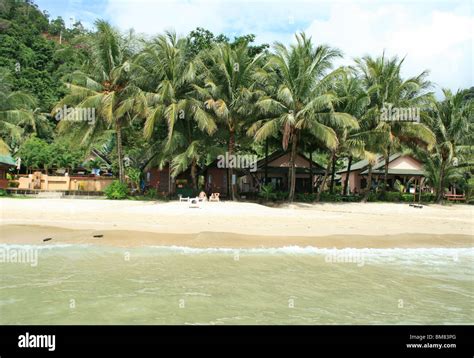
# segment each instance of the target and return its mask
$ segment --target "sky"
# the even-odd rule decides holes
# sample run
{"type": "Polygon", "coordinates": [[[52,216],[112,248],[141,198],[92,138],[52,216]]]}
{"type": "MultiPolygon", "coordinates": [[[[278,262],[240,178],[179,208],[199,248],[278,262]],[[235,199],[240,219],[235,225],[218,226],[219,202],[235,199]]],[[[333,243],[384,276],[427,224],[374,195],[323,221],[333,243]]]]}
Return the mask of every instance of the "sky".
{"type": "Polygon", "coordinates": [[[354,58],[366,55],[378,56],[384,52],[390,56],[406,57],[403,67],[403,76],[416,76],[424,70],[430,70],[430,79],[435,85],[434,90],[439,96],[442,87],[454,90],[474,86],[474,2],[470,0],[417,1],[401,0],[393,1],[379,0],[297,1],[267,0],[251,1],[243,0],[35,0],[41,10],[46,10],[52,18],[62,16],[67,25],[79,19],[87,27],[92,29],[96,18],[106,19],[123,31],[133,28],[136,32],[152,35],[168,30],[173,30],[184,36],[197,27],[203,27],[217,34],[223,33],[231,39],[235,36],[252,33],[256,35],[256,42],[273,44],[276,40],[288,45],[294,41],[294,34],[302,31],[311,36],[315,44],[327,44],[343,51],[344,57],[334,65],[351,65],[354,58]]]}

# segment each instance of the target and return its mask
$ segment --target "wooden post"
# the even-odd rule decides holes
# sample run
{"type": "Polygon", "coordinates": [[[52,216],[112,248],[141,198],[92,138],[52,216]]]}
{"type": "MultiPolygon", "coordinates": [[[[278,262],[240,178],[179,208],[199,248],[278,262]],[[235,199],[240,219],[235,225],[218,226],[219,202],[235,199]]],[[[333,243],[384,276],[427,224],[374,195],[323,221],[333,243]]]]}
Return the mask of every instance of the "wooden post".
{"type": "Polygon", "coordinates": [[[311,193],[314,193],[313,176],[312,163],[312,152],[310,152],[310,181],[311,193]]]}

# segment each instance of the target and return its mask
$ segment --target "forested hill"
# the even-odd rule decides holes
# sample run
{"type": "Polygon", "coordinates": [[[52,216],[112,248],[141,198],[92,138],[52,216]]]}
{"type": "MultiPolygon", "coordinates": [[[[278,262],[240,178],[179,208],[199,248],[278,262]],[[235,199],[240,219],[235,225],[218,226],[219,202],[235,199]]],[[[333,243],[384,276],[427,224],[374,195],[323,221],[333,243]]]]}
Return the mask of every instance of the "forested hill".
{"type": "Polygon", "coordinates": [[[39,110],[48,113],[64,92],[64,88],[60,79],[66,73],[77,68],[84,61],[87,47],[86,32],[80,22],[75,23],[72,28],[66,29],[63,19],[59,18],[50,20],[46,11],[42,12],[32,1],[0,0],[0,69],[2,73],[2,78],[6,78],[11,91],[25,91],[36,97],[39,110]]]}

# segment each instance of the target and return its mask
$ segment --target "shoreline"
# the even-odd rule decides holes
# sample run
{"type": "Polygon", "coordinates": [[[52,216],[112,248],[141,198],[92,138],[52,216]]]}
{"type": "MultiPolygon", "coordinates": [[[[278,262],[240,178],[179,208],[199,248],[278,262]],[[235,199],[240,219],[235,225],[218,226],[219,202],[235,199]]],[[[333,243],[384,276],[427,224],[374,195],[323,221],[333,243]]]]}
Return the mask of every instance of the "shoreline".
{"type": "Polygon", "coordinates": [[[155,245],[170,246],[229,248],[247,248],[297,246],[309,246],[325,248],[342,247],[366,248],[445,247],[474,247],[474,207],[467,205],[442,206],[438,205],[425,206],[421,209],[412,208],[407,204],[378,203],[288,204],[275,208],[252,203],[234,202],[204,203],[199,209],[191,208],[184,202],[159,202],[59,199],[24,199],[0,198],[0,243],[11,243],[42,244],[42,238],[56,236],[56,239],[44,243],[74,242],[73,237],[81,237],[84,242],[93,244],[130,247],[155,245]],[[92,239],[92,233],[104,235],[102,239],[92,239]]]}
{"type": "Polygon", "coordinates": [[[25,225],[2,225],[0,229],[2,233],[0,244],[13,245],[35,245],[49,247],[56,245],[88,245],[125,248],[150,247],[151,246],[211,249],[268,249],[290,247],[328,249],[388,249],[441,248],[474,248],[474,236],[466,235],[401,234],[393,235],[374,236],[354,235],[337,235],[309,237],[249,235],[213,232],[203,232],[196,234],[168,234],[138,231],[103,230],[76,230],[56,227],[25,225]],[[51,238],[44,243],[44,238],[51,238]],[[101,235],[97,238],[93,235],[101,235]]]}

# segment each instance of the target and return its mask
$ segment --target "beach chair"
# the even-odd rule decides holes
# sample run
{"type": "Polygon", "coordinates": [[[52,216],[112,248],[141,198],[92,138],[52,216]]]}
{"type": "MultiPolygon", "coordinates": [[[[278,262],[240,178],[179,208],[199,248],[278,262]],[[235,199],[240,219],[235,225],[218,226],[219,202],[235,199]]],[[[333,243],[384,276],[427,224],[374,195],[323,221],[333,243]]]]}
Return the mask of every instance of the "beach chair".
{"type": "Polygon", "coordinates": [[[204,202],[208,200],[206,194],[203,192],[201,192],[198,197],[198,198],[200,202],[204,202]]]}
{"type": "Polygon", "coordinates": [[[181,202],[185,201],[183,202],[188,202],[190,201],[190,197],[182,197],[182,195],[180,194],[177,196],[179,197],[179,201],[181,202]]]}
{"type": "Polygon", "coordinates": [[[200,202],[198,197],[190,199],[189,200],[189,208],[199,208],[199,202],[200,202]]]}
{"type": "Polygon", "coordinates": [[[213,201],[218,202],[220,201],[219,195],[220,197],[220,193],[212,193],[209,199],[209,201],[213,201]]]}

